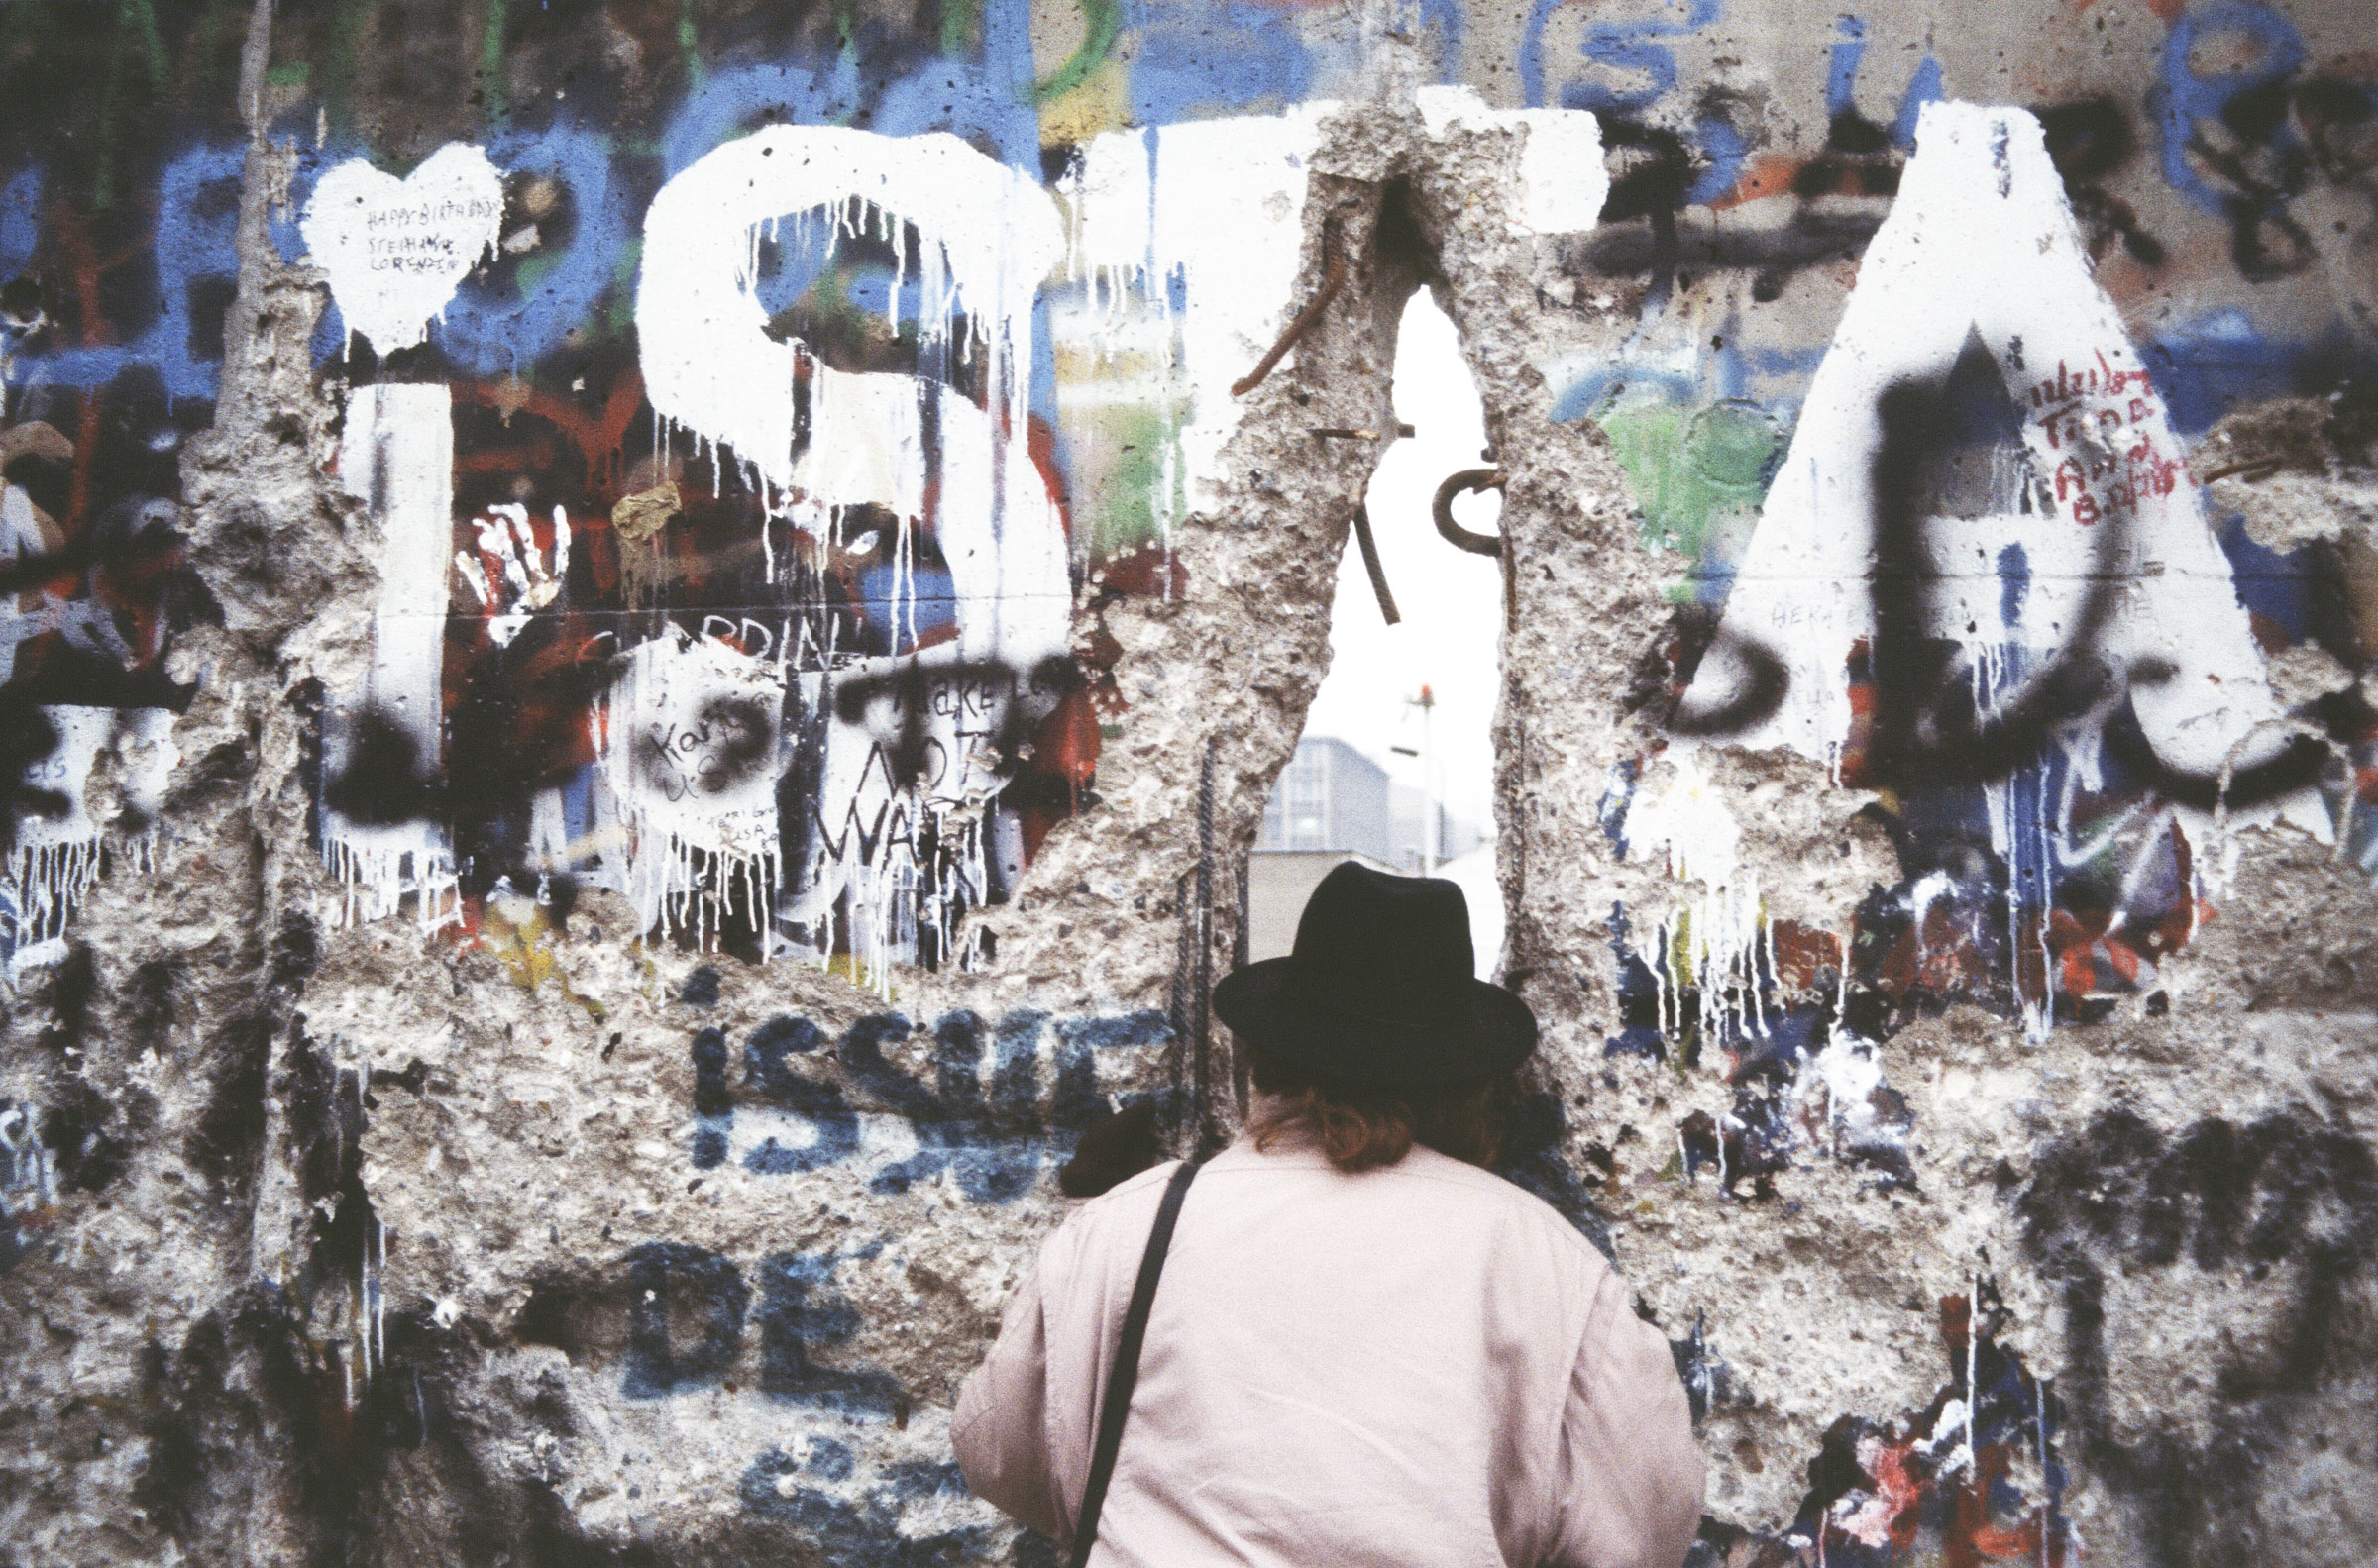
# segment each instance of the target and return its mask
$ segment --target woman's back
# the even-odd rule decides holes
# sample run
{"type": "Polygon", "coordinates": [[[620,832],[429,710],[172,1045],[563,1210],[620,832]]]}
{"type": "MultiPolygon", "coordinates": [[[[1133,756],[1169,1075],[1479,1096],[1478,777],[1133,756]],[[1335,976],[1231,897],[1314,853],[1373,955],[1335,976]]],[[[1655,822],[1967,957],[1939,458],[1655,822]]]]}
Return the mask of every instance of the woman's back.
{"type": "MultiPolygon", "coordinates": [[[[1092,1560],[1103,1568],[1187,1568],[1200,1564],[1514,1565],[1675,1568],[1698,1516],[1701,1465],[1665,1339],[1631,1312],[1625,1288],[1595,1251],[1545,1204],[1492,1175],[1420,1146],[1393,1165],[1348,1176],[1311,1147],[1242,1143],[1213,1159],[1189,1192],[1153,1307],[1131,1412],[1092,1560]]],[[[1098,1401],[1169,1163],[1083,1206],[1047,1241],[1034,1280],[1017,1293],[999,1348],[961,1397],[954,1434],[968,1477],[989,1500],[1053,1534],[1068,1531],[1086,1479],[1098,1401]]]]}

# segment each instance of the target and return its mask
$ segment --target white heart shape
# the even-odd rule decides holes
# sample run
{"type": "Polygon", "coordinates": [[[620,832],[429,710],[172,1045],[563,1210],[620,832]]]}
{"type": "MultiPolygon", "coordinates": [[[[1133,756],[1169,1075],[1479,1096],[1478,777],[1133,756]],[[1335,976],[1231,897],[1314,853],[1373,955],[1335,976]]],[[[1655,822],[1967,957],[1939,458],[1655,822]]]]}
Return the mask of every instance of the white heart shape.
{"type": "Polygon", "coordinates": [[[362,334],[380,355],[423,342],[429,320],[442,314],[465,274],[498,242],[503,206],[502,176],[477,146],[448,143],[401,181],[358,157],[334,167],[317,182],[300,225],[304,242],[326,276],[349,331],[362,334]]]}

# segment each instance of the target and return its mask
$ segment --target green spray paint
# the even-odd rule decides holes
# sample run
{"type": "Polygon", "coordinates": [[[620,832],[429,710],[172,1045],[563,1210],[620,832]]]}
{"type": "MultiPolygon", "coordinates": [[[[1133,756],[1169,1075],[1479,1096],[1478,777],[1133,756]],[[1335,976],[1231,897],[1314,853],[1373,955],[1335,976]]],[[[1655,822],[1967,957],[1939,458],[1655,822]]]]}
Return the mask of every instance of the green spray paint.
{"type": "Polygon", "coordinates": [[[314,73],[318,99],[334,133],[353,130],[361,55],[366,38],[375,28],[378,0],[340,0],[333,22],[328,56],[314,73]]]}
{"type": "Polygon", "coordinates": [[[116,136],[119,105],[126,87],[125,76],[128,69],[140,70],[151,96],[163,90],[168,81],[166,54],[155,12],[148,0],[119,0],[111,49],[102,91],[93,191],[93,206],[104,210],[116,201],[116,136]]]}
{"type": "Polygon", "coordinates": [[[1122,0],[1082,0],[1085,35],[1079,47],[1052,76],[1034,85],[1033,98],[1043,104],[1079,86],[1110,55],[1124,25],[1122,0]]]}
{"type": "Polygon", "coordinates": [[[676,41],[690,90],[700,90],[707,80],[707,69],[700,53],[698,29],[694,13],[694,0],[682,0],[676,27],[676,41]]]}
{"type": "Polygon", "coordinates": [[[1095,429],[1077,444],[1077,474],[1094,498],[1085,509],[1083,495],[1074,497],[1076,529],[1080,527],[1086,510],[1091,524],[1086,553],[1094,560],[1106,560],[1163,540],[1163,511],[1179,516],[1183,502],[1177,478],[1167,487],[1165,455],[1178,441],[1179,413],[1148,406],[1116,405],[1095,415],[1095,429]]]}
{"type": "Polygon", "coordinates": [[[506,0],[488,0],[483,12],[477,74],[482,95],[484,116],[491,122],[502,117],[508,110],[508,88],[504,63],[508,20],[506,0]]]}
{"type": "Polygon", "coordinates": [[[944,56],[963,57],[972,53],[977,29],[979,0],[942,0],[939,21],[939,48],[944,56]]]}
{"type": "Polygon", "coordinates": [[[1713,546],[1730,556],[1762,503],[1784,445],[1785,429],[1774,415],[1746,400],[1728,399],[1692,408],[1644,397],[1607,407],[1595,416],[1636,492],[1644,543],[1674,549],[1697,564],[1707,559],[1713,546]]]}

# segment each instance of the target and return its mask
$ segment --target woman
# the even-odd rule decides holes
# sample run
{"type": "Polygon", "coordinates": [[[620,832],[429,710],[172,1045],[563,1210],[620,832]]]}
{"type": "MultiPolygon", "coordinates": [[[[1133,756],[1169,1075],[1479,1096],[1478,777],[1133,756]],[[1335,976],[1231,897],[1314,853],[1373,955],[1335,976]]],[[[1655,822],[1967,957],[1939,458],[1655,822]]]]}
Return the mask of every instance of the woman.
{"type": "MultiPolygon", "coordinates": [[[[1487,1171],[1514,1069],[1535,1046],[1535,1018],[1514,994],[1474,980],[1465,901],[1454,883],[1389,876],[1348,863],[1325,878],[1304,912],[1292,956],[1245,967],[1216,988],[1215,1004],[1246,1055],[1258,1097],[1245,1135],[1203,1167],[1181,1202],[1155,1293],[1089,1562],[1108,1568],[1193,1568],[1209,1564],[1389,1568],[1677,1568],[1698,1518],[1703,1470],[1669,1348],[1599,1254],[1549,1206],[1487,1171]]],[[[1079,1208],[1046,1240],[987,1361],[964,1385],[952,1427],[958,1457],[973,1490],[1036,1531],[1070,1538],[1090,1475],[1099,1411],[1147,1240],[1177,1161],[1144,1172],[1079,1208]]]]}

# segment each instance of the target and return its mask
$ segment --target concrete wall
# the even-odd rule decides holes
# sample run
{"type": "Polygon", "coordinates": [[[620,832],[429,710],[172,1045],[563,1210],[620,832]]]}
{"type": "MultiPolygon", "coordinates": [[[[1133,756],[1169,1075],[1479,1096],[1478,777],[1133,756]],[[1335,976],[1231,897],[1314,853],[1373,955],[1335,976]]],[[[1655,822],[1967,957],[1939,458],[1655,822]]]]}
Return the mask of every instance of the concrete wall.
{"type": "Polygon", "coordinates": [[[1059,1202],[1052,1172],[1088,1120],[1152,1097],[1175,1148],[1230,1129],[1231,1049],[1201,999],[1234,951],[1242,857],[1327,661],[1330,586],[1383,431],[1400,307],[1428,286],[1457,322],[1506,475],[1510,612],[1497,751],[1510,978],[1547,1026],[1510,1171],[1611,1251],[1677,1351],[1712,1463],[1705,1562],[2333,1563],[2371,1553],[2373,1327],[2378,578],[2372,481],[2378,24],[2348,0],[2107,0],[1841,13],[1764,0],[1648,6],[823,5],[16,0],[0,18],[0,690],[9,986],[0,1031],[0,1552],[39,1563],[1051,1563],[966,1494],[946,1451],[947,1405],[1059,1202]],[[1275,373],[1235,392],[1289,320],[1342,279],[1275,373]]]}

